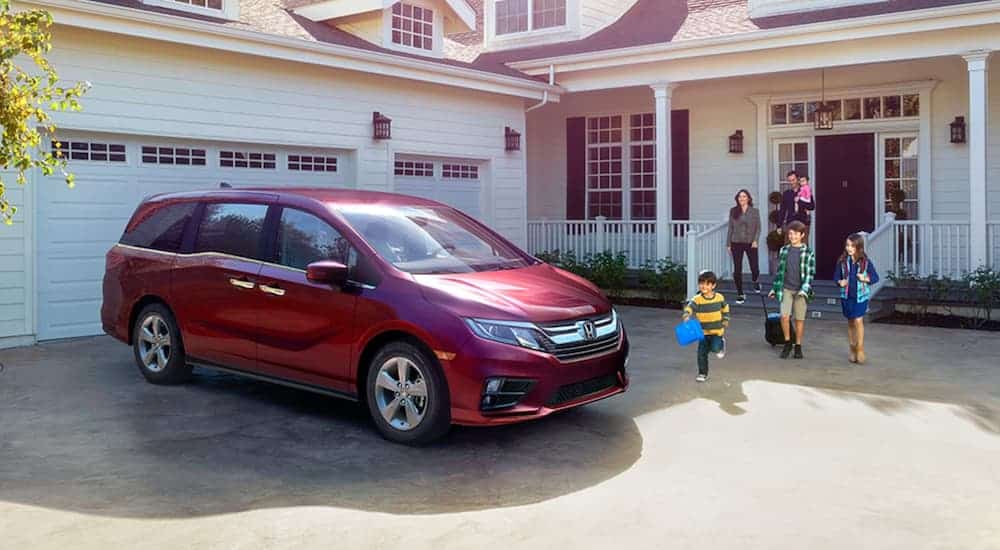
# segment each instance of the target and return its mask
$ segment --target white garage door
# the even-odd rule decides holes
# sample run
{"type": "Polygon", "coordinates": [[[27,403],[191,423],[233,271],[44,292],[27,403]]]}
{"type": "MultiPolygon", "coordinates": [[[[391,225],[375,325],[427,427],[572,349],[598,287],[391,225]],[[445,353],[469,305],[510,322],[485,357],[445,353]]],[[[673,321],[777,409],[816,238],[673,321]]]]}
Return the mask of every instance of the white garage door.
{"type": "Polygon", "coordinates": [[[351,172],[345,164],[352,160],[345,151],[284,148],[260,144],[236,144],[131,136],[68,134],[61,137],[63,149],[68,154],[70,171],[76,175],[76,187],[69,190],[61,178],[42,178],[38,192],[37,232],[38,338],[43,340],[101,333],[100,314],[105,254],[120,237],[126,223],[141,199],[155,193],[215,188],[223,181],[235,186],[286,185],[346,186],[345,174],[351,172]]]}
{"type": "Polygon", "coordinates": [[[454,207],[477,219],[481,219],[482,205],[482,165],[476,162],[418,157],[396,156],[394,170],[396,192],[434,200],[454,207]]]}

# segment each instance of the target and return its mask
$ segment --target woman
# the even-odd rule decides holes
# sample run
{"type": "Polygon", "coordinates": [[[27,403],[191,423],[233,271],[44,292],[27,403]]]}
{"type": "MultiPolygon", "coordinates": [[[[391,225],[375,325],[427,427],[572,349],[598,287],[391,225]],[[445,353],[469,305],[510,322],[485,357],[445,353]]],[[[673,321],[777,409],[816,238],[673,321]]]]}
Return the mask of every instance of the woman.
{"type": "Polygon", "coordinates": [[[736,301],[737,305],[745,303],[745,297],[742,278],[744,253],[748,258],[755,292],[760,293],[761,289],[759,282],[758,240],[761,224],[759,211],[753,205],[753,201],[747,189],[741,189],[735,196],[736,205],[730,211],[728,225],[727,245],[734,261],[734,279],[738,295],[736,301]]]}

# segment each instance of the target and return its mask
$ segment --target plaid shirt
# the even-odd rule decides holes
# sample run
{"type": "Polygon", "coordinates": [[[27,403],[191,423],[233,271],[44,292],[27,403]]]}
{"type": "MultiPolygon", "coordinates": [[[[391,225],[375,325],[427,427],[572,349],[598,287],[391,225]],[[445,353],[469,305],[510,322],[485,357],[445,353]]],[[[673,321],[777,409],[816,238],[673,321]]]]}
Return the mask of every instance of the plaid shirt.
{"type": "MultiPolygon", "coordinates": [[[[800,270],[802,282],[801,291],[807,294],[807,299],[811,300],[813,295],[812,283],[814,279],[816,268],[815,252],[807,245],[803,245],[800,256],[800,270]]],[[[778,264],[778,270],[773,283],[772,289],[775,294],[776,298],[779,302],[783,299],[784,283],[786,271],[786,266],[790,245],[786,245],[779,251],[778,264]]]]}

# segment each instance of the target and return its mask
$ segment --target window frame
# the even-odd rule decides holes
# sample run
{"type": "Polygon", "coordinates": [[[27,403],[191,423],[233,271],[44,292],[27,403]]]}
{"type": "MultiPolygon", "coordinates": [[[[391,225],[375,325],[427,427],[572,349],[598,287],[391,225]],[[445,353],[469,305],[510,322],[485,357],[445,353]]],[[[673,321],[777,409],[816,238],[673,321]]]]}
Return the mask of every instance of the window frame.
{"type": "Polygon", "coordinates": [[[401,1],[395,3],[387,9],[389,22],[389,43],[398,48],[423,53],[432,53],[438,50],[437,15],[438,9],[412,2],[401,1]],[[408,34],[414,37],[421,37],[421,42],[429,38],[431,42],[431,47],[408,45],[403,43],[403,34],[408,34]],[[430,12],[431,18],[429,23],[424,19],[417,20],[412,13],[414,9],[430,12]],[[432,27],[430,34],[418,33],[413,30],[414,21],[424,26],[428,24],[432,27]],[[406,21],[410,22],[411,30],[405,30],[402,26],[406,21]],[[403,13],[404,7],[409,7],[412,14],[408,16],[403,13]],[[401,21],[399,30],[394,27],[397,17],[401,21]],[[395,41],[394,36],[397,31],[400,35],[400,42],[395,41]],[[395,12],[398,5],[400,13],[395,12]]]}
{"type": "Polygon", "coordinates": [[[239,0],[221,0],[222,4],[221,9],[212,8],[193,5],[182,1],[172,0],[141,0],[143,4],[180,11],[188,12],[215,18],[219,18],[234,21],[239,20],[239,0]]]}
{"type": "Polygon", "coordinates": [[[887,179],[898,181],[901,187],[904,181],[912,181],[917,195],[912,198],[908,196],[904,199],[903,203],[911,203],[915,205],[915,215],[906,221],[920,220],[921,201],[920,176],[920,132],[893,132],[877,133],[875,137],[878,141],[877,149],[876,192],[876,212],[879,225],[884,224],[888,197],[886,191],[887,179]],[[886,160],[899,159],[899,173],[897,177],[887,178],[886,173],[886,160]],[[891,139],[899,140],[900,146],[899,156],[886,156],[886,141],[891,139]],[[912,139],[916,144],[916,155],[908,157],[903,155],[903,140],[912,139]],[[903,163],[904,159],[913,159],[916,171],[913,177],[903,177],[903,163]]]}
{"type": "Polygon", "coordinates": [[[186,250],[192,226],[200,225],[202,203],[194,200],[186,200],[184,201],[168,202],[164,204],[150,208],[144,219],[136,221],[130,220],[118,241],[120,245],[170,254],[180,254],[186,250]],[[180,234],[176,248],[172,250],[151,245],[147,246],[126,242],[127,237],[140,226],[154,216],[171,208],[177,208],[191,206],[191,211],[180,234]]]}
{"type": "Polygon", "coordinates": [[[497,33],[497,9],[496,5],[499,0],[494,0],[489,3],[487,14],[489,13],[489,29],[492,40],[500,40],[515,39],[519,37],[538,36],[544,33],[555,33],[573,29],[572,20],[572,14],[576,12],[577,3],[573,0],[562,0],[564,4],[565,18],[563,24],[545,27],[536,28],[534,22],[535,2],[540,0],[527,0],[527,10],[528,26],[527,30],[504,33],[497,33]]]}

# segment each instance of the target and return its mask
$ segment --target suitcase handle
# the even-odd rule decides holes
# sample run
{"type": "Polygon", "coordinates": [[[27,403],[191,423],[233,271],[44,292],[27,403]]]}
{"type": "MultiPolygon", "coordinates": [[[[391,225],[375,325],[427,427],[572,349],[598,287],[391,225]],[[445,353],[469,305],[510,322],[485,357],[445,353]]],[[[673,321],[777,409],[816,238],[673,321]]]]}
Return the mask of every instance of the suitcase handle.
{"type": "Polygon", "coordinates": [[[758,296],[760,296],[762,302],[762,306],[765,314],[765,318],[769,315],[768,306],[767,308],[765,295],[762,293],[758,296]]]}

